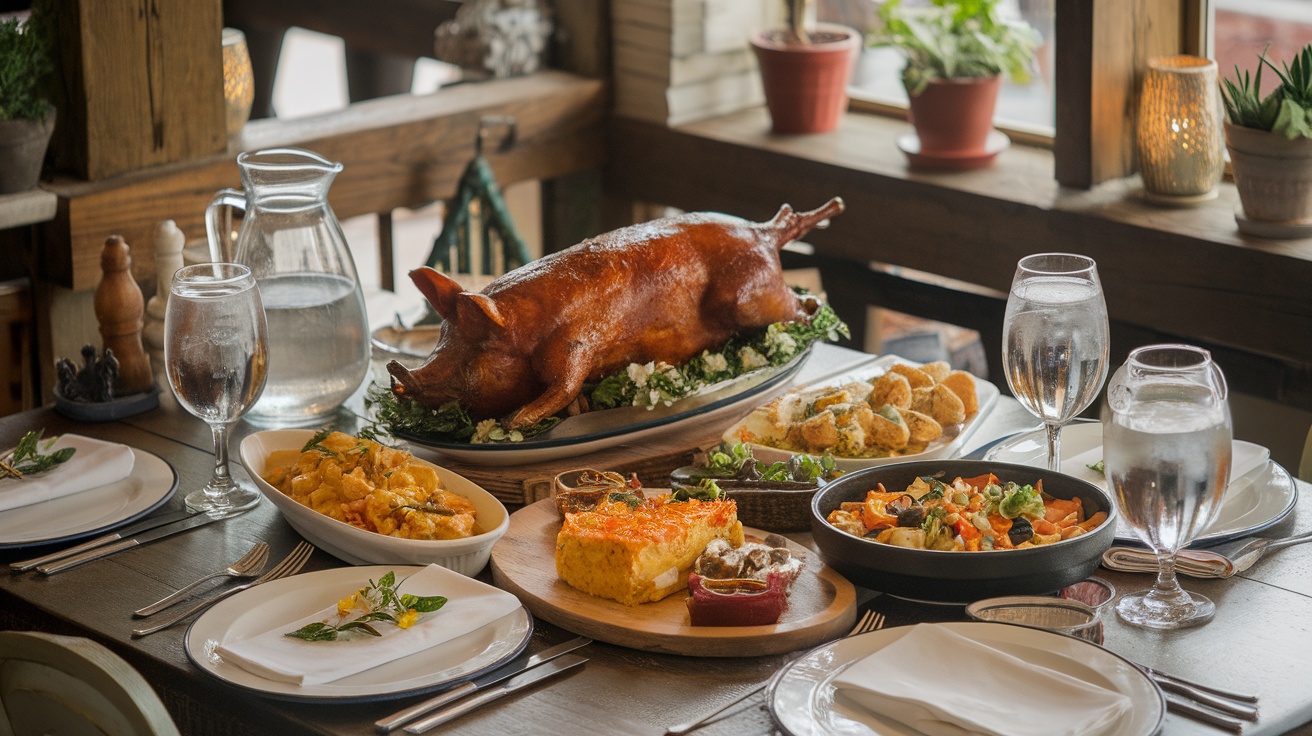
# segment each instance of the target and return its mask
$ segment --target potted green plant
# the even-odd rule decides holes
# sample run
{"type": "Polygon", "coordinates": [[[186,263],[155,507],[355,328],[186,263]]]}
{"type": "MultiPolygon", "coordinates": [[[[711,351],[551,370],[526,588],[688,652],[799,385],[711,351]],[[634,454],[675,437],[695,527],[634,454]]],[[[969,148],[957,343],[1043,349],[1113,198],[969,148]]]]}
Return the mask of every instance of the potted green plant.
{"type": "Polygon", "coordinates": [[[0,194],[20,192],[36,186],[55,121],[55,110],[44,93],[44,87],[51,65],[44,38],[31,27],[15,18],[0,23],[0,194]]]}
{"type": "Polygon", "coordinates": [[[759,64],[766,101],[771,116],[773,132],[787,134],[830,132],[836,128],[847,105],[847,87],[861,42],[861,35],[854,29],[835,24],[817,24],[808,30],[804,22],[808,0],[786,0],[789,18],[789,27],[764,29],[752,35],[750,41],[759,64]]]}
{"type": "MultiPolygon", "coordinates": [[[[908,116],[916,132],[914,147],[923,156],[969,161],[978,159],[985,163],[990,160],[992,121],[1001,79],[1004,74],[1020,84],[1030,81],[1035,51],[1041,40],[1035,30],[1019,20],[1003,20],[998,11],[997,0],[933,0],[927,6],[905,7],[900,0],[889,0],[879,10],[882,28],[870,36],[871,45],[897,48],[907,60],[901,78],[910,100],[908,116]]],[[[910,147],[901,143],[910,154],[910,147]]]]}
{"type": "Polygon", "coordinates": [[[1241,232],[1268,237],[1304,237],[1312,235],[1312,45],[1307,45],[1290,62],[1278,67],[1262,51],[1255,75],[1235,69],[1235,78],[1222,80],[1222,96],[1226,110],[1225,135],[1242,210],[1236,217],[1241,232]],[[1264,66],[1279,76],[1280,84],[1264,97],[1261,93],[1261,80],[1264,66]]]}

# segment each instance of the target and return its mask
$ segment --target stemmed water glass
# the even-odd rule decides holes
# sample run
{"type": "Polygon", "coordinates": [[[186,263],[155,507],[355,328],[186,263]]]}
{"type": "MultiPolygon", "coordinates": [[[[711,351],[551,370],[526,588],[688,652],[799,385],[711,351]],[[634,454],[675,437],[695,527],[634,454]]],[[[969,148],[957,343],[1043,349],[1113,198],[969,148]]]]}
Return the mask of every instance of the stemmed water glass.
{"type": "Polygon", "coordinates": [[[1176,557],[1214,518],[1229,481],[1232,450],[1232,433],[1225,378],[1206,350],[1188,345],[1154,345],[1135,349],[1110,381],[1108,392],[1108,415],[1103,418],[1103,461],[1122,519],[1157,556],[1159,569],[1153,588],[1123,596],[1117,604],[1118,617],[1130,624],[1153,629],[1176,629],[1205,623],[1213,617],[1216,606],[1204,596],[1188,593],[1179,586],[1175,571],[1176,557]]]}
{"type": "Polygon", "coordinates": [[[265,315],[257,285],[249,269],[239,264],[213,263],[183,267],[174,274],[165,317],[165,366],[171,387],[180,404],[211,427],[215,450],[215,468],[208,484],[186,496],[186,504],[191,509],[217,513],[252,507],[260,500],[258,491],[238,485],[228,472],[228,429],[257,401],[265,382],[268,344],[265,315]]]}
{"type": "Polygon", "coordinates": [[[1085,256],[1059,253],[1030,254],[1019,261],[1008,298],[1004,324],[1003,365],[1012,393],[1026,409],[1043,421],[1046,428],[1049,470],[1060,470],[1060,428],[1094,402],[1108,373],[1109,332],[1106,305],[1094,260],[1085,256]]]}

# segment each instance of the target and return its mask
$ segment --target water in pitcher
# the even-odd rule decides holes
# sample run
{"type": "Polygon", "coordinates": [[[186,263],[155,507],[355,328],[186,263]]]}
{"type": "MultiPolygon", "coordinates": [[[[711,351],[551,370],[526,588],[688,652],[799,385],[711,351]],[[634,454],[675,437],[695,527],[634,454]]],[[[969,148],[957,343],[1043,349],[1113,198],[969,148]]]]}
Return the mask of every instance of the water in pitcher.
{"type": "Polygon", "coordinates": [[[1104,426],[1104,463],[1125,523],[1155,548],[1175,551],[1187,545],[1211,520],[1226,490],[1231,460],[1231,433],[1224,405],[1202,405],[1189,401],[1189,392],[1202,393],[1206,388],[1191,386],[1162,387],[1150,400],[1131,405],[1126,413],[1116,412],[1104,426]]]}
{"type": "Polygon", "coordinates": [[[1018,285],[1008,303],[1004,355],[1008,381],[1014,395],[1033,413],[1047,421],[1065,422],[1088,406],[1100,389],[1107,370],[1108,351],[1107,328],[1101,293],[1096,286],[1083,279],[1050,277],[1031,279],[1018,285]]]}
{"type": "Polygon", "coordinates": [[[338,275],[317,273],[293,273],[261,279],[259,285],[268,323],[269,355],[267,380],[263,395],[247,417],[250,421],[265,425],[305,425],[324,419],[359,387],[368,370],[369,344],[362,296],[351,280],[338,275]]]}

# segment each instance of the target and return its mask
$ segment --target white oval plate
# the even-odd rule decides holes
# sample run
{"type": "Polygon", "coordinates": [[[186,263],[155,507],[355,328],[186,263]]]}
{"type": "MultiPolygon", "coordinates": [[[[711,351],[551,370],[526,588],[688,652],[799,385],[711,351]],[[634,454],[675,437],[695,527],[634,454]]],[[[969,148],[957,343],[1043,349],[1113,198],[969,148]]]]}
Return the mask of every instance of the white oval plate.
{"type": "Polygon", "coordinates": [[[377,701],[421,693],[475,677],[516,657],[527,645],[533,630],[533,618],[524,608],[458,638],[340,680],[309,686],[269,680],[224,661],[214,650],[222,641],[252,636],[268,630],[270,621],[282,620],[292,622],[326,608],[365,581],[378,578],[390,570],[403,577],[423,568],[379,566],[375,567],[345,567],[292,576],[256,586],[224,600],[207,610],[189,628],[184,643],[188,656],[200,670],[241,689],[283,700],[377,701]]]}
{"type": "MultiPolygon", "coordinates": [[[[775,721],[788,736],[912,736],[920,733],[894,721],[886,721],[867,710],[838,697],[832,680],[855,662],[903,637],[913,627],[898,627],[840,639],[809,652],[782,670],[771,684],[766,699],[775,721]]],[[[1165,714],[1165,701],[1159,688],[1138,668],[1115,654],[1082,639],[1015,625],[980,622],[958,622],[939,624],[980,643],[999,648],[1035,664],[1123,694],[1131,699],[1132,707],[1107,736],[1149,736],[1158,732],[1165,714]]],[[[988,676],[962,661],[960,669],[963,677],[988,676]]],[[[1009,693],[1004,685],[999,688],[999,697],[1026,697],[1026,693],[1009,693]]],[[[951,683],[944,683],[944,697],[950,698],[951,683]]]]}
{"type": "Polygon", "coordinates": [[[761,369],[715,385],[700,393],[674,402],[670,405],[651,408],[629,406],[581,414],[566,419],[544,435],[516,443],[475,444],[433,441],[404,432],[393,434],[407,443],[415,454],[477,466],[518,465],[578,456],[623,444],[630,444],[686,430],[690,427],[733,421],[749,411],[758,402],[767,401],[790,387],[793,376],[800,370],[814,350],[813,346],[784,365],[761,369]]]}
{"type": "MultiPolygon", "coordinates": [[[[835,466],[846,472],[893,463],[954,457],[995,404],[1000,394],[999,389],[991,383],[974,376],[979,404],[977,413],[958,426],[945,428],[944,436],[928,445],[922,453],[882,458],[853,458],[835,457],[835,466]]],[[[856,370],[795,389],[809,393],[821,388],[839,386],[857,381],[867,381],[883,374],[894,364],[918,366],[922,363],[891,355],[884,355],[856,370]]],[[[794,455],[793,451],[755,443],[751,443],[754,459],[768,463],[788,460],[794,455]]],[[[728,429],[722,436],[723,441],[733,444],[740,442],[740,432],[746,422],[745,418],[728,429]]],[[[767,406],[768,401],[757,406],[767,406]]]]}
{"type": "MultiPolygon", "coordinates": [[[[1281,521],[1292,511],[1297,499],[1297,489],[1294,479],[1283,467],[1269,459],[1269,449],[1236,439],[1233,444],[1232,478],[1215,519],[1190,546],[1195,548],[1208,546],[1257,533],[1281,521]]],[[[1105,477],[1086,467],[1101,460],[1102,435],[1100,422],[1086,421],[1064,426],[1061,437],[1061,472],[1103,487],[1108,487],[1105,477]]],[[[1019,434],[1000,442],[985,453],[983,460],[1022,464],[1040,467],[1047,466],[1046,431],[1041,429],[1019,434]]],[[[1139,545],[1143,543],[1132,530],[1121,526],[1116,530],[1116,542],[1139,545]]]]}
{"type": "Polygon", "coordinates": [[[485,531],[467,538],[446,540],[421,540],[387,536],[334,519],[299,503],[268,483],[262,476],[271,453],[278,450],[300,450],[313,435],[313,430],[263,430],[245,437],[239,447],[241,462],[259,489],[279,510],[290,525],[316,547],[352,565],[379,564],[438,564],[470,577],[477,575],[487,563],[493,545],[505,532],[509,525],[509,513],[503,504],[486,490],[461,475],[417,457],[416,462],[427,465],[435,470],[444,488],[467,498],[475,507],[478,526],[485,531]]]}
{"type": "Polygon", "coordinates": [[[127,479],[59,498],[0,512],[0,549],[17,548],[75,540],[112,530],[141,518],[165,503],[178,487],[177,474],[169,463],[154,454],[135,448],[130,448],[135,456],[132,469],[127,479]]]}

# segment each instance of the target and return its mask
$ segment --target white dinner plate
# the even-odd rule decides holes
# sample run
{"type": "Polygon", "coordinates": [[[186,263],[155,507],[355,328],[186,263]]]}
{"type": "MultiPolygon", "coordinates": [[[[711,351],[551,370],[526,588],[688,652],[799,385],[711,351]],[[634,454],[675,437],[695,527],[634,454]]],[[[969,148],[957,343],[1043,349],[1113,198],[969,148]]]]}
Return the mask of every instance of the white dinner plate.
{"type": "MultiPolygon", "coordinates": [[[[832,680],[857,661],[900,639],[914,628],[909,626],[880,630],[835,641],[813,650],[789,665],[774,678],[766,698],[775,721],[788,736],[913,736],[920,733],[894,721],[884,719],[838,695],[832,680]]],[[[1137,667],[1113,653],[1082,639],[1015,625],[981,622],[937,623],[982,644],[1001,649],[1024,660],[1122,694],[1131,699],[1132,707],[1107,736],[1149,736],[1158,732],[1165,714],[1165,701],[1159,688],[1137,667]]],[[[960,663],[961,677],[987,677],[989,673],[973,670],[967,660],[960,663]]],[[[1003,683],[999,685],[998,698],[1027,697],[1026,693],[1010,692],[1003,683]]],[[[951,682],[943,683],[942,696],[951,699],[951,682]]]]}
{"type": "Polygon", "coordinates": [[[188,656],[202,671],[239,688],[270,697],[287,700],[359,702],[391,699],[429,691],[478,676],[516,657],[527,645],[533,630],[533,619],[524,607],[463,636],[363,672],[328,683],[306,686],[266,679],[223,660],[215,651],[223,641],[253,636],[268,630],[272,621],[292,622],[328,607],[370,579],[376,579],[393,570],[399,578],[423,569],[418,567],[378,566],[337,568],[283,578],[250,588],[211,607],[190,626],[184,642],[188,656]]]}
{"type": "Polygon", "coordinates": [[[71,541],[105,532],[132,522],[148,514],[168,500],[178,486],[177,474],[169,463],[154,454],[131,447],[134,457],[132,471],[123,480],[67,496],[0,512],[0,550],[71,541]]]}
{"type": "MultiPolygon", "coordinates": [[[[1232,478],[1215,519],[1190,546],[1203,547],[1254,534],[1282,521],[1292,510],[1297,499],[1297,488],[1291,475],[1280,465],[1269,459],[1269,449],[1236,439],[1233,444],[1232,478]]],[[[1064,426],[1061,437],[1061,472],[1108,488],[1105,477],[1086,467],[1101,459],[1102,431],[1100,422],[1086,421],[1064,426]]],[[[1040,467],[1045,466],[1047,454],[1045,429],[1018,434],[1000,442],[985,453],[983,460],[1023,464],[1040,467]]],[[[1142,544],[1134,532],[1122,526],[1117,529],[1116,540],[1121,543],[1142,544]]]]}
{"type": "Polygon", "coordinates": [[[469,465],[517,465],[577,456],[622,444],[637,442],[699,426],[735,420],[756,404],[774,397],[791,386],[791,380],[813,352],[811,347],[785,365],[761,369],[715,385],[702,393],[687,397],[667,406],[658,406],[651,409],[631,406],[586,413],[567,418],[547,433],[521,442],[482,444],[434,441],[404,432],[395,432],[395,436],[406,441],[415,454],[428,457],[433,455],[469,465]]]}
{"type": "MultiPolygon", "coordinates": [[[[835,457],[835,466],[846,472],[892,463],[954,457],[995,404],[1000,394],[999,389],[992,383],[973,376],[978,398],[978,412],[956,427],[945,427],[943,436],[931,443],[920,453],[880,458],[851,458],[835,457]]],[[[899,364],[919,367],[922,363],[889,354],[863,365],[858,369],[806,385],[797,390],[811,392],[819,388],[836,387],[855,382],[866,382],[885,373],[892,365],[899,364]]],[[[787,461],[794,455],[794,451],[751,442],[754,458],[764,462],[787,461]]],[[[740,442],[740,432],[747,418],[728,428],[722,437],[723,441],[735,444],[740,442]]],[[[757,407],[767,406],[768,401],[762,401],[757,407]]]]}

